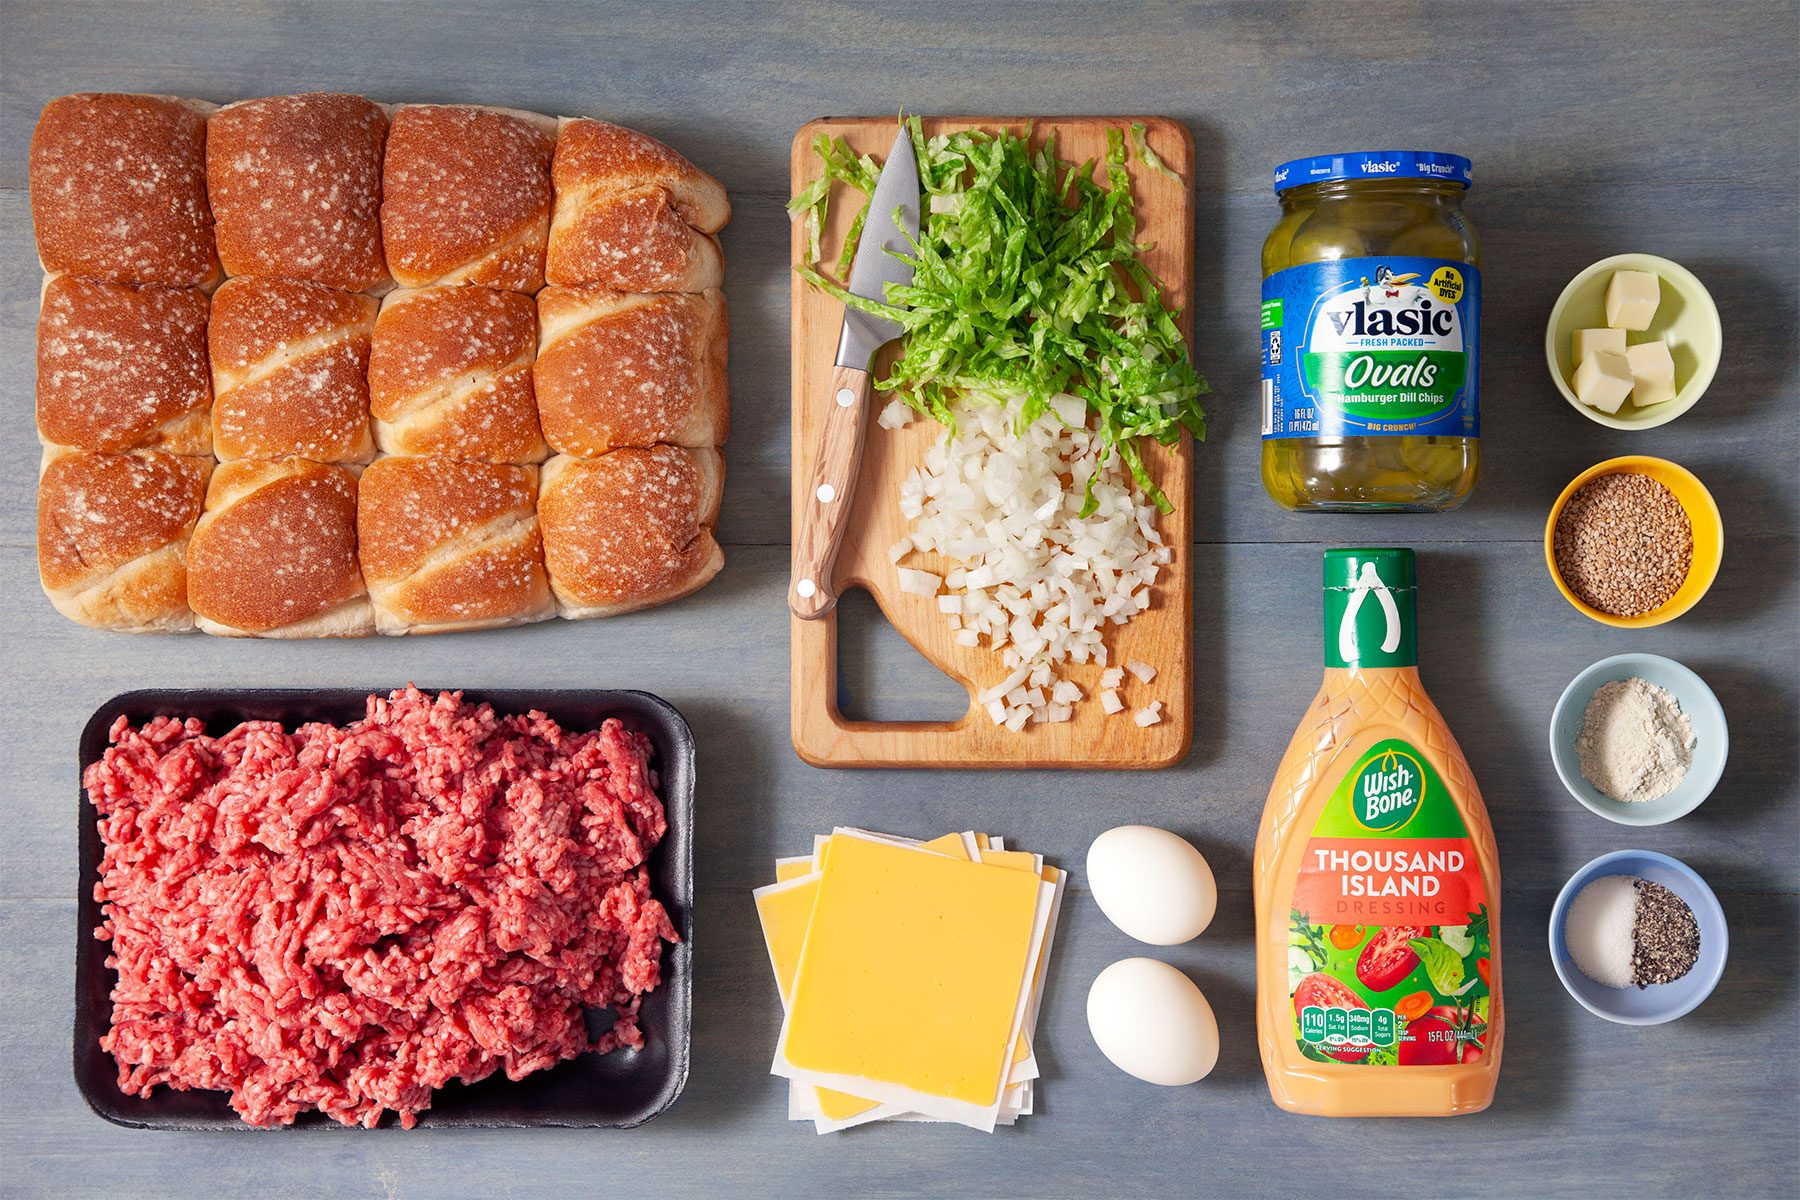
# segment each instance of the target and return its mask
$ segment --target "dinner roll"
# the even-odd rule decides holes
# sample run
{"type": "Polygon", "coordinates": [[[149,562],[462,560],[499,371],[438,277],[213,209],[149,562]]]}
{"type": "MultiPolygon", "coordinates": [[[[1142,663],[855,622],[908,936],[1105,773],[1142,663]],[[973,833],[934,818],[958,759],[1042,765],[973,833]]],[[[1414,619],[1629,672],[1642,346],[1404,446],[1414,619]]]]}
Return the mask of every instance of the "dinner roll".
{"type": "Polygon", "coordinates": [[[214,295],[209,335],[213,382],[212,437],[215,454],[222,460],[299,456],[321,462],[368,462],[375,454],[369,419],[367,374],[370,340],[380,302],[370,296],[308,283],[274,279],[240,278],[227,281],[214,295]]]}
{"type": "Polygon", "coordinates": [[[219,269],[206,184],[206,115],[213,106],[196,101],[149,95],[87,93],[60,97],[45,106],[32,137],[29,155],[30,201],[39,256],[45,271],[125,282],[179,286],[208,286],[218,279],[219,269]]]}
{"type": "Polygon", "coordinates": [[[547,288],[539,297],[540,341],[534,379],[545,438],[557,452],[593,458],[618,446],[649,446],[661,442],[690,447],[714,446],[724,442],[728,431],[727,322],[724,298],[716,288],[697,294],[620,294],[597,286],[547,288]]]}
{"type": "Polygon", "coordinates": [[[549,453],[540,431],[532,374],[537,338],[537,310],[530,296],[483,287],[451,287],[390,292],[376,322],[369,366],[369,384],[376,440],[383,452],[522,464],[541,462],[549,453]]]}
{"type": "Polygon", "coordinates": [[[115,456],[53,449],[47,452],[38,487],[38,559],[41,585],[57,611],[81,624],[128,632],[180,631],[194,628],[194,618],[187,601],[186,547],[202,508],[211,460],[143,450],[115,456]]]}
{"type": "Polygon", "coordinates": [[[315,282],[354,291],[375,288],[388,282],[379,219],[383,148],[389,122],[382,107],[359,95],[316,93],[247,100],[221,108],[208,120],[207,177],[220,261],[228,276],[259,275],[315,282]]]}
{"type": "Polygon", "coordinates": [[[189,599],[199,629],[216,635],[282,638],[361,636],[373,632],[374,620],[356,556],[357,478],[349,469],[293,458],[274,461],[244,460],[222,464],[212,473],[204,510],[188,547],[189,599]]]}
{"type": "Polygon", "coordinates": [[[562,119],[553,166],[555,201],[546,262],[546,280],[553,284],[596,283],[623,292],[700,291],[721,285],[724,265],[717,240],[712,236],[729,220],[730,206],[723,186],[672,149],[641,133],[595,119],[562,119]]]}
{"type": "Polygon", "coordinates": [[[514,625],[551,618],[556,610],[547,584],[535,507],[538,468],[423,457],[383,457],[364,471],[358,486],[358,542],[363,573],[374,607],[376,629],[385,634],[430,633],[514,625]]]}
{"type": "Polygon", "coordinates": [[[560,615],[570,619],[611,616],[665,603],[696,591],[720,571],[724,558],[713,534],[720,501],[724,462],[716,450],[658,446],[646,449],[620,449],[593,460],[556,455],[543,468],[538,504],[546,564],[560,615]]]}
{"type": "Polygon", "coordinates": [[[37,425],[43,443],[111,454],[144,447],[184,454],[209,454],[208,409],[212,395],[207,360],[208,297],[202,290],[99,282],[57,275],[46,282],[37,333],[37,425]]]}
{"type": "Polygon", "coordinates": [[[543,284],[544,257],[552,205],[551,163],[556,141],[555,119],[518,110],[459,105],[406,105],[395,112],[386,146],[381,221],[388,266],[399,285],[474,284],[535,294],[543,284]]]}

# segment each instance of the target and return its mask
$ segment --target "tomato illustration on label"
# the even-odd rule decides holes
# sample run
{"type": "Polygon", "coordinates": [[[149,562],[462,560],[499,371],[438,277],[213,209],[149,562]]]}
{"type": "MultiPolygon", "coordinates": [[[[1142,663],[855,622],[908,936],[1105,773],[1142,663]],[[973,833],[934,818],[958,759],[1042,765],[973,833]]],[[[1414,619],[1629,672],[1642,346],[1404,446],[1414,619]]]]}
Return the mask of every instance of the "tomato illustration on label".
{"type": "Polygon", "coordinates": [[[1406,1037],[1398,1050],[1398,1065],[1440,1065],[1477,1062],[1483,1054],[1486,1026],[1474,1020],[1471,1010],[1460,1006],[1435,1006],[1421,1016],[1406,1022],[1406,1037]]]}
{"type": "MultiPolygon", "coordinates": [[[[1368,1005],[1357,995],[1328,974],[1316,973],[1303,979],[1295,991],[1294,1002],[1297,1019],[1308,1009],[1319,1010],[1368,1011],[1368,1005]]],[[[1338,1061],[1353,1063],[1361,1061],[1369,1055],[1370,1047],[1345,1046],[1324,1047],[1322,1053],[1338,1061]]]]}
{"type": "Polygon", "coordinates": [[[1411,974],[1420,962],[1419,956],[1408,944],[1412,939],[1426,937],[1431,932],[1427,927],[1401,925],[1382,928],[1371,938],[1358,959],[1356,969],[1357,978],[1372,992],[1386,992],[1396,987],[1411,974]]]}

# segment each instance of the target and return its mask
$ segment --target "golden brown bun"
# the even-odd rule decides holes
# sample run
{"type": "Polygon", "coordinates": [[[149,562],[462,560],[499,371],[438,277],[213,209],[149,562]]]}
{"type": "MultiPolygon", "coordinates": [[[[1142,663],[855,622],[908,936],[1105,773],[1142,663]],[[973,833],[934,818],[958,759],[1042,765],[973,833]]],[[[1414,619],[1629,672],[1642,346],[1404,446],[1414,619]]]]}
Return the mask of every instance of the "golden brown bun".
{"type": "Polygon", "coordinates": [[[388,634],[429,633],[508,626],[554,617],[556,609],[547,585],[535,508],[538,468],[420,457],[385,457],[372,464],[359,480],[358,537],[362,569],[374,606],[377,630],[388,634]]]}
{"type": "Polygon", "coordinates": [[[540,114],[476,106],[407,105],[396,111],[387,142],[381,220],[388,265],[396,281],[405,287],[468,283],[535,294],[543,285],[544,258],[552,205],[551,162],[556,140],[556,121],[540,114]]]}
{"type": "Polygon", "coordinates": [[[546,280],[552,284],[600,284],[622,292],[700,291],[722,285],[723,260],[714,234],[729,220],[730,206],[723,186],[670,148],[644,134],[602,121],[564,118],[561,123],[553,169],[555,204],[546,262],[546,280]]]}
{"type": "Polygon", "coordinates": [[[556,455],[544,465],[538,503],[546,563],[560,616],[571,619],[609,616],[654,606],[691,594],[710,580],[723,565],[723,555],[713,535],[722,489],[723,460],[716,450],[659,446],[647,449],[619,449],[595,460],[556,455]]]}
{"type": "Polygon", "coordinates": [[[206,114],[213,107],[200,102],[148,95],[86,93],[61,97],[46,105],[31,139],[29,171],[31,205],[40,261],[46,271],[126,282],[207,287],[220,276],[206,185],[206,114]]]}
{"type": "Polygon", "coordinates": [[[219,635],[287,638],[366,635],[374,630],[373,617],[356,556],[357,478],[348,469],[296,459],[273,461],[242,460],[218,466],[207,490],[206,507],[188,547],[189,601],[201,630],[219,635]]]}
{"type": "Polygon", "coordinates": [[[369,385],[376,440],[383,452],[522,464],[540,462],[549,453],[540,431],[532,374],[537,335],[537,311],[530,296],[485,288],[448,286],[389,293],[376,324],[369,366],[369,385]]]}
{"type": "Polygon", "coordinates": [[[44,444],[110,453],[145,447],[183,454],[209,454],[208,408],[212,394],[207,363],[208,298],[202,290],[94,282],[59,275],[46,282],[38,329],[37,423],[44,444]]]}
{"type": "Polygon", "coordinates": [[[388,283],[379,219],[382,160],[388,120],[382,107],[358,95],[318,93],[242,101],[218,110],[207,123],[207,179],[220,261],[229,276],[257,275],[309,281],[353,291],[374,288],[388,283]]]}
{"type": "Polygon", "coordinates": [[[549,287],[539,297],[540,341],[534,381],[545,438],[557,452],[593,458],[621,446],[645,447],[660,443],[691,447],[717,446],[728,436],[727,322],[724,298],[716,289],[697,294],[619,294],[597,286],[575,288],[549,287]]]}
{"type": "Polygon", "coordinates": [[[298,456],[321,462],[367,462],[375,456],[368,409],[367,368],[371,335],[379,304],[373,297],[314,284],[272,279],[240,278],[228,281],[214,294],[209,332],[213,381],[212,436],[214,451],[221,460],[298,456]]]}
{"type": "Polygon", "coordinates": [[[38,487],[38,560],[42,588],[58,611],[84,625],[129,632],[161,632],[193,629],[194,619],[187,600],[186,545],[202,510],[211,460],[141,450],[118,456],[52,449],[47,452],[38,487]]]}

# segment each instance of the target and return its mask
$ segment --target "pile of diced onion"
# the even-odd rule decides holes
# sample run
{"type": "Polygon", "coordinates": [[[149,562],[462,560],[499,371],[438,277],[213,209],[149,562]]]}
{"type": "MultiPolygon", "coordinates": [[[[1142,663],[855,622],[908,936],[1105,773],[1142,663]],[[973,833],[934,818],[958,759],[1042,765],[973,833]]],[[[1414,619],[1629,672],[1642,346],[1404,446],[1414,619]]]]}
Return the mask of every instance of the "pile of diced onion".
{"type": "MultiPolygon", "coordinates": [[[[915,524],[912,534],[889,549],[896,565],[915,552],[934,553],[955,564],[945,575],[899,565],[900,589],[936,601],[962,647],[990,646],[999,651],[1006,676],[977,696],[995,723],[1017,732],[1029,724],[1069,721],[1084,692],[1058,671],[1065,664],[1109,664],[1104,633],[1150,607],[1152,584],[1173,555],[1156,529],[1156,509],[1140,497],[1115,456],[1094,483],[1095,511],[1081,517],[1087,483],[1099,468],[1103,446],[1086,425],[1085,403],[1077,396],[1058,396],[1047,413],[1026,430],[1015,430],[1009,405],[969,404],[959,410],[954,434],[947,430],[902,484],[901,512],[915,524]]],[[[1121,712],[1124,669],[1111,667],[1102,672],[1100,700],[1107,713],[1121,712]]],[[[911,411],[895,400],[878,417],[884,429],[908,423],[911,411]]],[[[1160,722],[1163,706],[1157,701],[1136,710],[1132,718],[1142,727],[1160,722]]],[[[1125,666],[1141,684],[1155,677],[1155,668],[1135,660],[1125,666]]]]}

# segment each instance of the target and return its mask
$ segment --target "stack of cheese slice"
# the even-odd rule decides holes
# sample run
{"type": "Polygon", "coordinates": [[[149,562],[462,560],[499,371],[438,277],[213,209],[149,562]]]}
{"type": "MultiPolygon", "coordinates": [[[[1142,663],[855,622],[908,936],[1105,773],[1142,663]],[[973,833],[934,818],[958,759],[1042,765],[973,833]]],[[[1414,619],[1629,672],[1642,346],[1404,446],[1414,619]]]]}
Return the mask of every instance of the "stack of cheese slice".
{"type": "Polygon", "coordinates": [[[953,833],[927,842],[843,828],[816,840],[811,856],[776,860],[777,882],[754,893],[785,1016],[772,1070],[790,1081],[790,1119],[813,1121],[821,1134],[880,1120],[955,1122],[986,1131],[1031,1113],[1038,1066],[1032,1041],[1066,874],[1034,854],[1012,849],[982,833],[953,833]]]}

